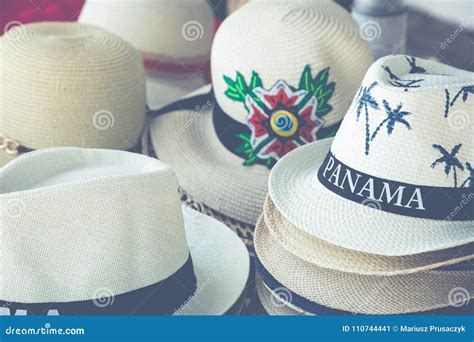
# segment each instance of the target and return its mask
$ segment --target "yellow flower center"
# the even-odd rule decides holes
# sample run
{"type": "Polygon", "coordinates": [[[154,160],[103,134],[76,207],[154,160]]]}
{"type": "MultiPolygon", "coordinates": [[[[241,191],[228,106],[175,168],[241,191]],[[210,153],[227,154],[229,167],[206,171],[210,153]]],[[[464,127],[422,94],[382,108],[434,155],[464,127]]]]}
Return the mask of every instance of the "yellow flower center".
{"type": "Polygon", "coordinates": [[[296,116],[292,113],[288,111],[284,110],[279,110],[272,114],[270,120],[271,128],[277,135],[285,137],[289,137],[293,135],[297,131],[298,127],[298,120],[296,116]]]}

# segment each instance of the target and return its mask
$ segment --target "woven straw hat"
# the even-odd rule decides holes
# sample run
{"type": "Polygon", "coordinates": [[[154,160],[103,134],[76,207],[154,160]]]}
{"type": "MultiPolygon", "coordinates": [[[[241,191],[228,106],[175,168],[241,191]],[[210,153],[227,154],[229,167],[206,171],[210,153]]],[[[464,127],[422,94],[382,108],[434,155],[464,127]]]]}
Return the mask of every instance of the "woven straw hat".
{"type": "Polygon", "coordinates": [[[324,306],[328,308],[362,314],[400,314],[427,311],[447,307],[458,303],[458,291],[462,291],[463,300],[468,301],[472,298],[474,291],[474,272],[471,267],[466,270],[433,270],[401,275],[387,276],[379,276],[361,275],[325,269],[300,259],[283,248],[271,235],[262,218],[257,225],[255,233],[255,247],[261,268],[257,266],[257,270],[262,277],[269,275],[279,283],[273,290],[283,287],[303,298],[308,302],[324,306]]]}
{"type": "Polygon", "coordinates": [[[177,190],[177,179],[170,167],[160,161],[134,153],[106,150],[67,148],[56,148],[37,151],[20,157],[0,170],[0,202],[2,210],[2,285],[0,289],[0,307],[9,302],[9,309],[26,307],[33,314],[42,313],[46,308],[59,310],[59,314],[123,315],[128,314],[181,314],[220,315],[230,310],[242,294],[249,274],[249,259],[245,246],[232,232],[222,227],[222,223],[189,209],[183,211],[177,190]],[[17,284],[31,284],[28,288],[17,284]]]}
{"type": "Polygon", "coordinates": [[[378,61],[370,68],[357,95],[333,141],[324,141],[303,147],[286,156],[273,168],[269,183],[269,191],[276,208],[289,222],[306,232],[329,243],[358,251],[389,256],[400,256],[441,250],[474,242],[474,205],[473,178],[474,142],[472,138],[473,124],[474,74],[438,63],[406,56],[389,56],[378,61]]]}
{"type": "Polygon", "coordinates": [[[143,67],[137,54],[130,44],[100,28],[74,23],[54,23],[46,22],[15,27],[0,38],[0,73],[2,77],[0,88],[0,166],[22,153],[41,148],[62,146],[92,147],[128,150],[134,148],[139,141],[145,119],[145,91],[143,67]]]}
{"type": "Polygon", "coordinates": [[[255,225],[267,192],[269,170],[279,157],[300,144],[329,136],[335,131],[371,61],[371,54],[366,42],[359,37],[357,26],[348,13],[332,2],[260,2],[250,2],[228,17],[219,28],[212,47],[211,62],[213,93],[209,94],[209,87],[197,91],[194,96],[172,106],[151,122],[151,145],[157,157],[169,163],[177,170],[180,185],[188,195],[225,216],[246,224],[255,225]],[[261,124],[268,128],[260,131],[261,124]]]}
{"type": "Polygon", "coordinates": [[[104,28],[131,43],[142,55],[148,75],[147,82],[147,95],[149,108],[158,108],[169,103],[206,84],[206,71],[209,62],[211,46],[215,28],[215,20],[213,12],[206,0],[155,0],[113,1],[87,0],[79,17],[80,22],[96,25],[104,28]]]}
{"type": "Polygon", "coordinates": [[[263,217],[271,235],[275,238],[282,247],[302,259],[321,267],[346,272],[373,275],[390,275],[403,274],[438,268],[442,266],[454,264],[474,258],[474,243],[437,251],[404,256],[387,256],[360,252],[340,247],[326,242],[298,228],[285,219],[275,207],[270,197],[267,197],[264,207],[263,217]]]}

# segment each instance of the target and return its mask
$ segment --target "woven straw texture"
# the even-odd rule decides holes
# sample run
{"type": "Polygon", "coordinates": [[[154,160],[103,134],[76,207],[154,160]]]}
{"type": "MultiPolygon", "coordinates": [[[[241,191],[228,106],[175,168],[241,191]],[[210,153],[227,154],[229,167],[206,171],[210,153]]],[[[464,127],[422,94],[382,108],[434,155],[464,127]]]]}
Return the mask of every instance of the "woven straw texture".
{"type": "Polygon", "coordinates": [[[473,243],[449,249],[405,256],[387,256],[365,253],[343,248],[330,244],[307,233],[298,228],[285,219],[275,207],[270,197],[267,197],[263,216],[270,233],[286,250],[304,260],[324,268],[332,269],[344,272],[372,275],[389,275],[404,274],[437,268],[457,263],[474,258],[474,247],[473,243]]]}
{"type": "Polygon", "coordinates": [[[147,58],[171,61],[182,63],[207,60],[209,56],[214,32],[214,15],[206,0],[142,0],[109,2],[100,0],[87,0],[79,18],[80,22],[96,25],[118,35],[130,43],[147,58]]]}
{"type": "Polygon", "coordinates": [[[366,71],[373,60],[369,46],[360,36],[357,24],[343,8],[330,1],[252,1],[229,16],[220,27],[215,37],[211,54],[211,73],[217,101],[226,113],[238,121],[244,123],[248,114],[242,104],[231,100],[224,94],[227,86],[223,76],[235,77],[237,71],[249,80],[253,71],[258,73],[266,87],[270,87],[280,79],[296,87],[299,83],[304,66],[310,65],[313,70],[321,70],[330,66],[330,81],[336,82],[336,90],[330,102],[334,110],[323,118],[328,126],[341,120],[366,71]]]}
{"type": "Polygon", "coordinates": [[[32,149],[61,146],[91,147],[127,150],[136,145],[139,139],[145,118],[145,90],[143,66],[138,55],[131,45],[100,28],[74,23],[37,23],[17,27],[7,32],[0,40],[0,72],[3,81],[0,86],[0,132],[22,145],[32,149]]]}
{"type": "Polygon", "coordinates": [[[302,309],[298,308],[299,311],[296,310],[297,308],[289,303],[284,301],[280,298],[275,297],[275,295],[264,283],[260,278],[256,278],[256,283],[257,293],[260,301],[265,310],[269,315],[276,316],[284,316],[307,315],[313,315],[309,313],[305,313],[302,309]]]}
{"type": "MultiPolygon", "coordinates": [[[[242,103],[233,102],[223,94],[227,88],[223,78],[224,74],[233,77],[238,70],[248,78],[253,70],[259,73],[265,85],[270,88],[277,80],[283,80],[296,86],[306,64],[318,70],[331,66],[330,80],[337,82],[336,91],[330,101],[333,109],[325,118],[327,125],[341,119],[349,104],[348,98],[354,94],[371,62],[370,51],[365,42],[359,37],[357,28],[351,17],[334,3],[301,2],[295,7],[293,3],[250,4],[235,12],[223,23],[216,36],[212,50],[212,71],[213,85],[217,100],[227,114],[243,123],[247,114],[242,103]],[[339,42],[335,52],[329,45],[327,35],[339,42]],[[262,27],[255,27],[256,23],[261,23],[262,27]]],[[[244,161],[225,148],[219,140],[212,122],[212,105],[198,105],[194,111],[178,111],[155,119],[150,126],[152,145],[157,155],[176,170],[181,187],[193,198],[199,198],[202,203],[224,215],[250,225],[255,225],[262,208],[268,189],[269,170],[263,165],[242,166],[244,161]]],[[[204,87],[195,94],[207,92],[209,87],[204,87]]]]}
{"type": "Polygon", "coordinates": [[[278,243],[270,234],[263,220],[260,220],[256,227],[255,238],[255,244],[256,252],[261,262],[277,281],[293,292],[309,300],[327,307],[350,312],[364,314],[398,314],[425,311],[446,307],[453,303],[452,290],[458,288],[465,288],[470,299],[474,291],[474,271],[425,271],[407,275],[385,276],[371,276],[354,274],[324,269],[298,258],[281,247],[278,243]]]}

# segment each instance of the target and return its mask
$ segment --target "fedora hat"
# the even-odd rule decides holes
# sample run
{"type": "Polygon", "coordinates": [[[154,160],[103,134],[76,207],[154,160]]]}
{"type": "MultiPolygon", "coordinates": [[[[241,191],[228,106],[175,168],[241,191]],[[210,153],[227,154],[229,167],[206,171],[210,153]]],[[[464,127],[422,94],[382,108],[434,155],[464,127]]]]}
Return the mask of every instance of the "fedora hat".
{"type": "Polygon", "coordinates": [[[2,285],[0,289],[0,305],[9,311],[26,310],[28,314],[46,314],[50,309],[61,315],[147,315],[180,314],[221,315],[232,309],[242,295],[249,273],[249,258],[245,246],[231,231],[222,228],[222,223],[187,208],[183,209],[177,191],[178,185],[176,176],[169,166],[155,159],[129,152],[93,149],[55,148],[28,153],[0,169],[0,202],[2,210],[2,285]],[[30,284],[25,287],[17,284],[30,284]]]}
{"type": "Polygon", "coordinates": [[[139,141],[146,115],[145,98],[144,71],[138,55],[131,45],[114,35],[96,27],[77,23],[44,22],[14,27],[0,38],[0,73],[2,77],[0,88],[0,167],[22,153],[42,148],[66,146],[89,147],[129,150],[135,148],[139,141]]]}
{"type": "Polygon", "coordinates": [[[174,101],[207,83],[210,52],[215,29],[215,20],[213,12],[206,0],[196,0],[192,1],[184,0],[143,0],[112,2],[97,0],[87,0],[79,17],[80,22],[96,25],[104,28],[131,43],[140,53],[144,61],[145,68],[148,74],[147,81],[147,96],[149,108],[157,108],[174,101]]]}
{"type": "Polygon", "coordinates": [[[151,122],[148,149],[144,147],[144,152],[153,155],[171,164],[177,171],[179,182],[188,199],[201,204],[220,217],[226,218],[245,230],[244,235],[255,225],[266,196],[269,172],[274,163],[289,151],[308,142],[325,138],[334,134],[365,72],[372,61],[369,47],[359,36],[357,26],[348,13],[332,2],[310,1],[263,2],[256,1],[244,6],[224,20],[215,37],[211,54],[212,89],[208,86],[196,91],[193,95],[155,112],[156,118],[151,122]]]}
{"type": "Polygon", "coordinates": [[[392,275],[412,273],[424,270],[433,269],[466,261],[474,258],[474,243],[463,245],[442,250],[402,256],[387,256],[356,251],[337,246],[326,242],[300,229],[286,220],[283,216],[275,207],[270,197],[267,197],[264,207],[263,218],[271,234],[283,248],[302,259],[322,267],[346,272],[371,275],[392,275]]]}
{"type": "Polygon", "coordinates": [[[269,181],[269,192],[275,207],[287,221],[312,236],[331,244],[360,252],[389,256],[403,256],[443,250],[468,244],[474,243],[474,201],[472,164],[474,159],[473,120],[474,74],[434,62],[407,56],[389,56],[379,60],[371,66],[333,141],[327,140],[305,146],[286,156],[273,169],[269,181]]]}
{"type": "Polygon", "coordinates": [[[472,264],[468,263],[460,267],[422,271],[416,273],[386,276],[363,275],[322,268],[299,258],[285,249],[272,237],[266,224],[261,217],[257,225],[255,233],[255,241],[257,272],[268,288],[277,294],[282,292],[287,294],[283,298],[306,311],[318,314],[322,309],[337,310],[360,314],[405,314],[429,311],[445,308],[454,305],[458,305],[459,295],[462,296],[463,304],[471,299],[474,289],[473,285],[474,271],[472,264]]]}

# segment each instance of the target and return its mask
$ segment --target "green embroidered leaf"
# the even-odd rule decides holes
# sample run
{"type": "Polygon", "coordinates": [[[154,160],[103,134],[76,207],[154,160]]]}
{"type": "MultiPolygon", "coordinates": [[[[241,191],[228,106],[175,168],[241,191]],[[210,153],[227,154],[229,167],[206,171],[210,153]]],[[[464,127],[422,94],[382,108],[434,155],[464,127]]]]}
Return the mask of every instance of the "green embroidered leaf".
{"type": "Polygon", "coordinates": [[[257,163],[258,159],[256,155],[254,155],[244,161],[243,165],[245,166],[249,166],[254,164],[257,163]]]}
{"type": "Polygon", "coordinates": [[[258,87],[262,87],[263,85],[262,81],[259,75],[254,71],[253,70],[250,85],[250,90],[252,90],[258,87]]]}
{"type": "Polygon", "coordinates": [[[237,76],[236,80],[237,86],[238,91],[246,95],[248,91],[248,89],[245,80],[243,76],[240,72],[237,72],[237,76]]]}
{"type": "Polygon", "coordinates": [[[312,83],[312,90],[315,92],[317,89],[319,85],[325,85],[327,82],[329,75],[329,67],[328,67],[319,72],[312,83]]]}
{"type": "Polygon", "coordinates": [[[245,103],[245,100],[248,93],[248,88],[245,81],[244,77],[241,73],[237,72],[236,81],[232,80],[229,76],[224,75],[224,80],[228,86],[228,88],[225,92],[226,96],[235,101],[245,103]]]}
{"type": "Polygon", "coordinates": [[[237,90],[235,89],[237,89],[234,81],[229,77],[225,75],[223,77],[226,83],[229,87],[229,89],[237,90]]]}
{"type": "Polygon", "coordinates": [[[231,99],[235,101],[241,101],[241,94],[236,92],[233,90],[229,88],[229,89],[225,91],[225,95],[231,99]]]}
{"type": "Polygon", "coordinates": [[[306,65],[300,79],[299,85],[299,89],[310,91],[311,90],[312,82],[312,78],[310,65],[306,65]]]}
{"type": "Polygon", "coordinates": [[[241,141],[245,142],[250,143],[250,134],[245,132],[243,133],[239,133],[236,135],[241,141]]]}

